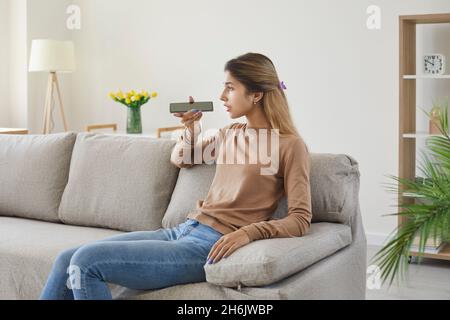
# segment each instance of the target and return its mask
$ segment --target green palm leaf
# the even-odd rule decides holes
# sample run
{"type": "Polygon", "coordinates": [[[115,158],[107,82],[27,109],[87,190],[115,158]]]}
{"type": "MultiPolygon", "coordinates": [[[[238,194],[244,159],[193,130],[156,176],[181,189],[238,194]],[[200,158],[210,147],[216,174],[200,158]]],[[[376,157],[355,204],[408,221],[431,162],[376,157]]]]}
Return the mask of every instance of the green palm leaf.
{"type": "MultiPolygon", "coordinates": [[[[450,137],[448,131],[448,100],[443,103],[439,102],[434,104],[440,108],[438,126],[442,136],[432,136],[427,139],[426,146],[428,153],[422,152],[419,168],[425,178],[421,181],[406,179],[388,175],[395,183],[386,184],[386,190],[403,197],[407,195],[411,196],[412,203],[403,202],[396,206],[401,210],[396,213],[384,216],[404,216],[406,221],[396,228],[388,237],[387,243],[376,253],[370,262],[377,264],[381,270],[381,279],[383,283],[389,280],[389,287],[395,279],[404,280],[407,273],[411,245],[416,237],[420,236],[419,249],[419,264],[422,260],[424,251],[428,239],[448,241],[450,237],[450,137]]],[[[430,118],[430,114],[424,111],[430,118]]]]}

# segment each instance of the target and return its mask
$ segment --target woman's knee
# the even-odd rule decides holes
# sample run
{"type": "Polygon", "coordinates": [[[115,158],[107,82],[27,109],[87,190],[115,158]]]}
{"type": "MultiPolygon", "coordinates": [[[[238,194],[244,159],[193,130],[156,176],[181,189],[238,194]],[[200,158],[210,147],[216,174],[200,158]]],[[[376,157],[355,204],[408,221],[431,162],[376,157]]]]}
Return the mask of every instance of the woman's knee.
{"type": "Polygon", "coordinates": [[[80,247],[75,247],[77,248],[72,248],[61,251],[57,256],[55,260],[55,265],[59,268],[61,268],[65,270],[69,267],[71,259],[72,259],[73,255],[79,248],[80,247]]]}
{"type": "Polygon", "coordinates": [[[86,271],[102,257],[107,256],[107,254],[105,251],[109,245],[106,241],[103,243],[100,242],[96,243],[92,243],[81,246],[72,256],[70,260],[70,266],[78,268],[82,271],[86,271]]]}

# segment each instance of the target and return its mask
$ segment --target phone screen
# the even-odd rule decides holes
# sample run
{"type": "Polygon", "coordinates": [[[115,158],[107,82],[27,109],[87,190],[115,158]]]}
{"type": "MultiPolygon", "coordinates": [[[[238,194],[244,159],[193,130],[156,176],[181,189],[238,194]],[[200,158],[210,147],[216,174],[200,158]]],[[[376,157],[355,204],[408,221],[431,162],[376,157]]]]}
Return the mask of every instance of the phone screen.
{"type": "Polygon", "coordinates": [[[185,103],[171,103],[170,106],[170,112],[172,113],[185,112],[189,111],[193,109],[196,109],[203,112],[209,112],[213,111],[213,102],[197,102],[191,103],[187,102],[185,103]]]}

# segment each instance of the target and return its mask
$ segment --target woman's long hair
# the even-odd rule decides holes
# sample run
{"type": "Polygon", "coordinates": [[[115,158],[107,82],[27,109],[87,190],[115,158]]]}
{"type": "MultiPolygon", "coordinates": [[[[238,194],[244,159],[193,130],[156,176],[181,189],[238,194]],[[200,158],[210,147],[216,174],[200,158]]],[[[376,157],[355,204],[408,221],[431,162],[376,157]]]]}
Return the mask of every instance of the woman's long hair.
{"type": "Polygon", "coordinates": [[[224,71],[229,71],[231,75],[244,85],[248,94],[259,92],[263,92],[262,107],[269,122],[272,129],[279,129],[280,136],[287,136],[291,135],[300,136],[293,122],[290,112],[288,103],[284,91],[280,86],[280,81],[274,65],[270,59],[262,54],[254,53],[247,53],[231,60],[226,63],[224,71]]]}

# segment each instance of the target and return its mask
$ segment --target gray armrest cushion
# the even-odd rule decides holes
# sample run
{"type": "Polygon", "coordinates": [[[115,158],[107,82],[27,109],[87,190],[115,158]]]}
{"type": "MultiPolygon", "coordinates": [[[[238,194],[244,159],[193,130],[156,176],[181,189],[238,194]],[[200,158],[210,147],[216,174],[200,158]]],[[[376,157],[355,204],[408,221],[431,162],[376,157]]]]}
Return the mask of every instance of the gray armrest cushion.
{"type": "Polygon", "coordinates": [[[252,242],[245,246],[238,249],[229,256],[214,264],[204,264],[207,282],[228,287],[236,287],[240,284],[246,286],[260,286],[272,284],[304,269],[326,257],[349,245],[352,241],[351,228],[346,225],[334,223],[312,223],[309,235],[303,237],[266,239],[252,242]]]}

